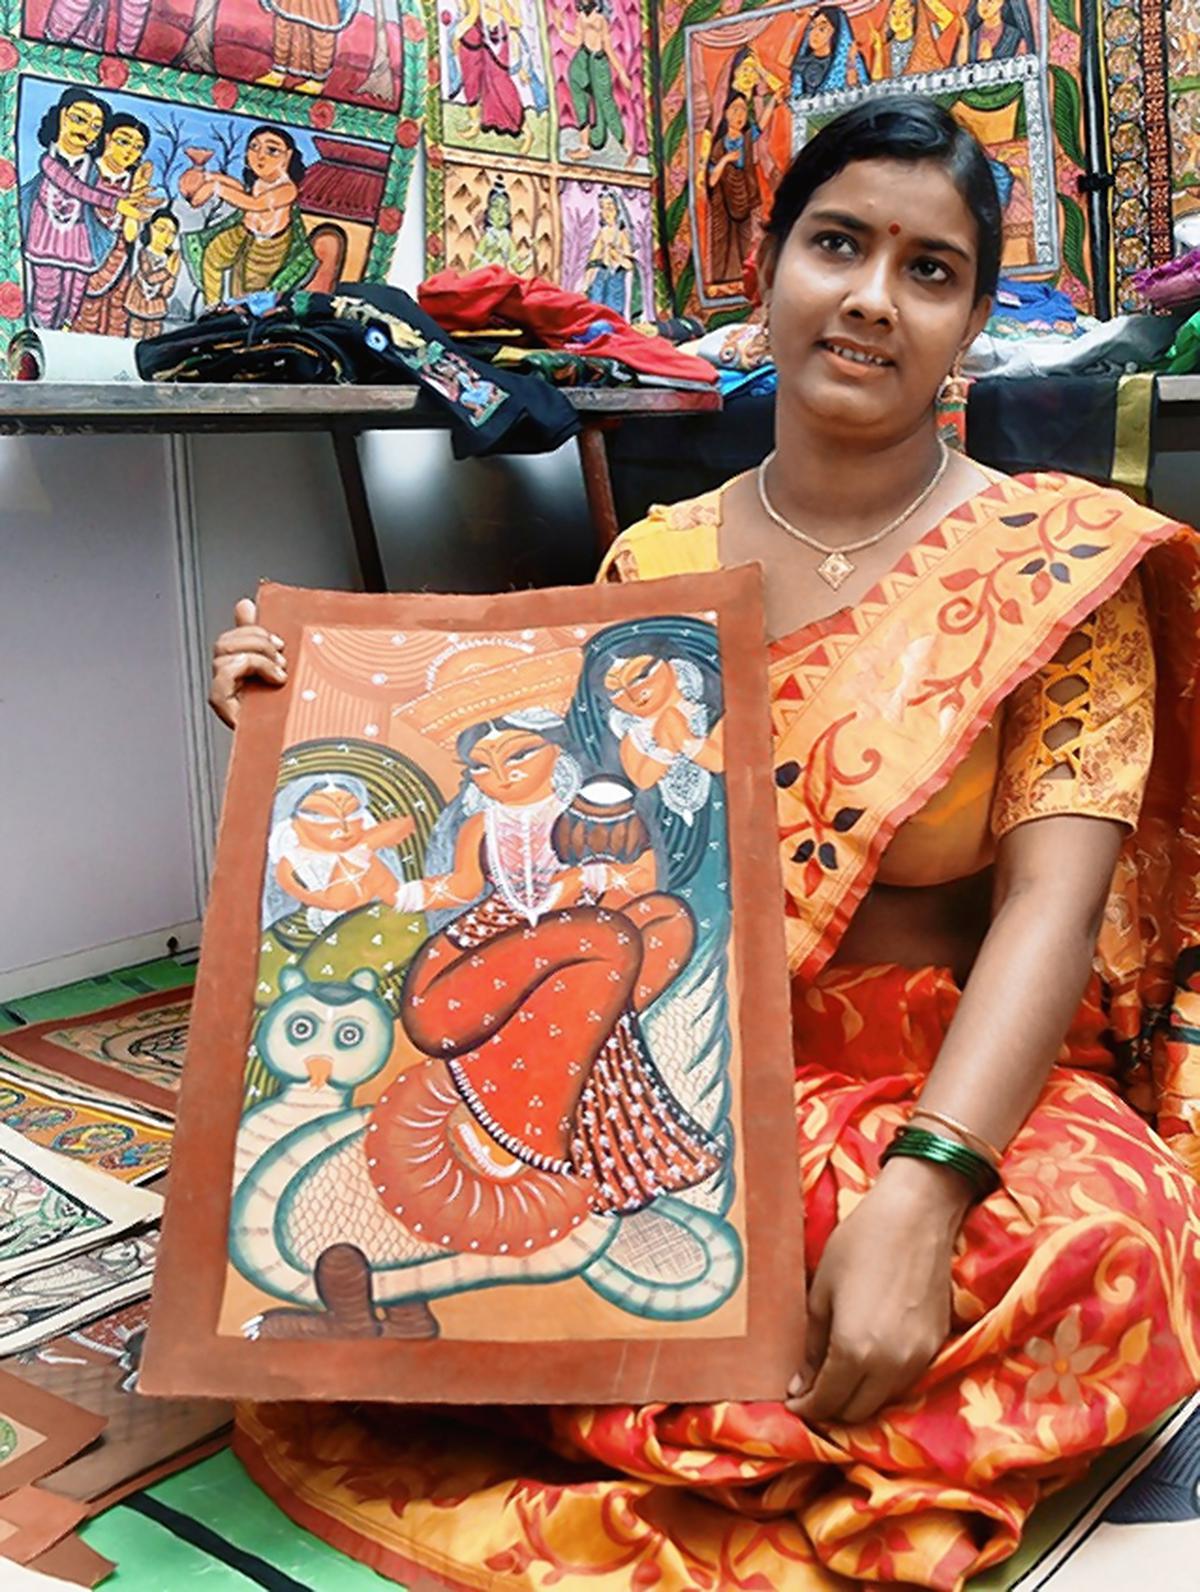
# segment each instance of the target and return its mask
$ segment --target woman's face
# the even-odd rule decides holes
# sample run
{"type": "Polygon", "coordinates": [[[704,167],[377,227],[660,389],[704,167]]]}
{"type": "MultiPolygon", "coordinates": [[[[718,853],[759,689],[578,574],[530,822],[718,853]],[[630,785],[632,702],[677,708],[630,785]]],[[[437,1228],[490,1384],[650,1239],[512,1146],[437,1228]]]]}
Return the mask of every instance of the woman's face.
{"type": "Polygon", "coordinates": [[[471,778],[480,792],[490,799],[506,805],[527,805],[543,801],[553,790],[552,777],[560,752],[559,748],[533,732],[511,728],[486,736],[472,748],[468,765],[471,778]]]}
{"type": "Polygon", "coordinates": [[[888,26],[896,39],[901,42],[906,42],[913,37],[915,29],[915,7],[914,0],[892,0],[887,17],[888,26]]]}
{"type": "Polygon", "coordinates": [[[674,673],[664,660],[639,656],[618,661],[608,672],[605,679],[605,687],[615,709],[640,717],[650,717],[662,710],[675,697],[674,673]]]}
{"type": "Polygon", "coordinates": [[[978,13],[982,22],[988,24],[994,23],[1000,15],[1003,8],[1003,0],[977,0],[978,6],[978,13]]]}
{"type": "Polygon", "coordinates": [[[301,842],[311,848],[335,852],[346,852],[361,842],[364,830],[363,815],[359,799],[350,790],[316,790],[304,798],[293,817],[293,825],[301,842]]]}
{"type": "Polygon", "coordinates": [[[757,62],[753,56],[748,56],[741,62],[732,78],[732,87],[739,93],[747,95],[757,86],[760,76],[760,69],[757,62]]]}
{"type": "Polygon", "coordinates": [[[903,438],[922,425],[954,360],[984,326],[990,302],[976,302],[977,226],[949,175],[936,163],[874,159],[854,162],[814,193],[779,254],[764,261],[771,346],[778,370],[780,404],[826,433],[849,433],[876,445],[903,438]]]}
{"type": "Polygon", "coordinates": [[[110,166],[122,171],[131,169],[141,160],[146,148],[146,142],[139,130],[129,126],[121,126],[114,130],[107,139],[105,149],[105,158],[110,166]]]}
{"type": "Polygon", "coordinates": [[[160,217],[151,224],[150,233],[150,247],[160,254],[167,254],[174,245],[178,229],[175,222],[171,219],[166,217],[160,217]]]}
{"type": "Polygon", "coordinates": [[[606,225],[613,225],[617,219],[617,211],[616,204],[611,195],[603,195],[599,203],[599,211],[601,222],[606,225]]]}
{"type": "Polygon", "coordinates": [[[58,144],[64,152],[73,155],[83,154],[93,147],[99,137],[104,124],[104,114],[100,106],[93,102],[82,100],[65,107],[60,113],[58,144]]]}
{"type": "Polygon", "coordinates": [[[828,54],[832,45],[834,36],[834,27],[828,18],[819,14],[814,18],[809,31],[809,47],[812,52],[819,55],[828,54]]]}
{"type": "Polygon", "coordinates": [[[735,97],[730,102],[727,112],[727,124],[729,132],[734,135],[740,135],[745,129],[748,119],[748,109],[746,101],[739,97],[735,97]]]}
{"type": "Polygon", "coordinates": [[[250,139],[247,149],[247,164],[257,177],[267,179],[277,177],[285,171],[290,157],[290,149],[278,135],[271,133],[259,133],[250,139]]]}

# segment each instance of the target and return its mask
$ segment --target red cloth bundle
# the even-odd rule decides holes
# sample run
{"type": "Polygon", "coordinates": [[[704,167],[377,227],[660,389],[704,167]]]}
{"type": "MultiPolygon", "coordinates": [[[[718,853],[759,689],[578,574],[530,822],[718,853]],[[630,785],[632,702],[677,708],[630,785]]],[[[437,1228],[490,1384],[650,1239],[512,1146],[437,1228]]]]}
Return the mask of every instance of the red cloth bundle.
{"type": "Polygon", "coordinates": [[[495,264],[465,274],[449,269],[430,277],[417,291],[420,306],[448,332],[514,327],[527,331],[548,348],[582,352],[621,361],[630,368],[647,376],[712,385],[718,378],[712,364],[679,351],[661,337],[644,335],[609,308],[540,278],[524,279],[495,264]]]}

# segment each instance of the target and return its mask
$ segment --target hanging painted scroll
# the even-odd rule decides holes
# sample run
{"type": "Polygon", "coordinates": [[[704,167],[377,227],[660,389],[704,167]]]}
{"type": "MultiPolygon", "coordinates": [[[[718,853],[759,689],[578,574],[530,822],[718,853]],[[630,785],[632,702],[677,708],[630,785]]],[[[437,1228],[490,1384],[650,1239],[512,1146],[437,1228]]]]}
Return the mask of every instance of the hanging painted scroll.
{"type": "Polygon", "coordinates": [[[192,1024],[143,1390],[162,1393],[470,1401],[772,1396],[791,1374],[802,1303],[786,985],[779,915],[758,909],[775,895],[773,819],[758,577],[748,570],[663,582],[483,598],[372,598],[263,589],[262,616],[297,659],[287,691],[251,697],[238,732],[192,1024]]]}
{"type": "MultiPolygon", "coordinates": [[[[741,270],[762,231],[774,185],[794,154],[823,124],[862,98],[905,90],[934,96],[979,137],[990,159],[1005,210],[1005,272],[1059,283],[1081,309],[1103,315],[1135,303],[1130,278],[1142,265],[1171,255],[1172,174],[1168,132],[1167,64],[1161,0],[1135,6],[1064,0],[851,0],[814,7],[713,4],[713,0],[660,0],[662,176],[669,252],[669,291],[678,308],[708,315],[745,310],[741,270]]],[[[1182,30],[1173,45],[1171,70],[1177,127],[1186,128],[1200,71],[1198,33],[1182,30]]],[[[1179,210],[1190,208],[1188,170],[1180,165],[1179,210]]],[[[1175,160],[1191,161],[1186,137],[1175,160]]]]}
{"type": "Polygon", "coordinates": [[[4,37],[0,39],[0,333],[22,326],[140,338],[157,334],[225,298],[304,285],[327,290],[341,280],[383,280],[402,218],[425,101],[424,23],[411,0],[263,0],[4,0],[4,37]]]}
{"type": "Polygon", "coordinates": [[[537,274],[591,297],[631,321],[654,317],[655,239],[648,90],[650,35],[642,0],[445,0],[430,9],[430,38],[438,50],[431,88],[427,198],[427,259],[431,270],[499,264],[521,275],[537,274]]]}

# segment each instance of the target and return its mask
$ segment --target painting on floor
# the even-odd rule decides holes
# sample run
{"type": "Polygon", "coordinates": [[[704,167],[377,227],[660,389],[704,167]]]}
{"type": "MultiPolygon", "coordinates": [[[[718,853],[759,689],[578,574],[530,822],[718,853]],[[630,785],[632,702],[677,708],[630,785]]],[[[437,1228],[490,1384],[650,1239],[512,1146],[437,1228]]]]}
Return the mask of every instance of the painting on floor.
{"type": "Polygon", "coordinates": [[[668,251],[666,293],[681,311],[744,313],[743,268],[761,233],[773,187],[793,155],[825,122],[863,98],[905,90],[932,95],[981,139],[992,165],[1005,213],[1004,270],[1014,276],[1056,281],[1083,311],[1105,315],[1134,304],[1133,274],[1172,252],[1172,221],[1194,209],[1194,104],[1200,79],[1200,38],[1195,28],[1173,32],[1170,91],[1177,138],[1172,178],[1163,7],[1155,0],[1137,7],[1104,0],[845,0],[813,7],[711,4],[709,0],[660,0],[662,181],[668,251]]]}
{"type": "Polygon", "coordinates": [[[310,1396],[512,1398],[608,1396],[766,1390],[794,1352],[795,1311],[768,1304],[781,1254],[797,1237],[777,1230],[778,1178],[795,1176],[786,1104],[791,1075],[765,1035],[788,1024],[781,935],[752,908],[764,874],[730,865],[731,845],[751,834],[769,872],[770,782],[745,779],[742,766],[769,767],[765,689],[737,638],[761,623],[752,573],[678,581],[672,591],[625,586],[483,599],[345,598],[263,589],[268,623],[295,644],[294,682],[240,730],[189,1043],[167,1231],[145,1385],[153,1391],[267,1392],[303,1364],[310,1396]],[[737,778],[726,775],[725,744],[739,746],[737,778]]]}
{"type": "MultiPolygon", "coordinates": [[[[381,280],[386,274],[402,219],[423,104],[422,43],[405,37],[404,71],[387,75],[402,97],[399,106],[348,102],[348,95],[298,93],[276,85],[279,73],[263,71],[252,85],[96,54],[90,48],[0,37],[0,334],[22,326],[138,338],[162,332],[229,298],[304,286],[326,291],[342,280],[381,280]]],[[[101,6],[97,18],[81,6],[80,28],[104,25],[103,41],[120,22],[117,6],[101,6]]],[[[37,24],[46,38],[62,0],[55,0],[37,24]]]]}
{"type": "Polygon", "coordinates": [[[594,299],[630,319],[653,318],[655,293],[648,19],[641,0],[456,0],[431,9],[430,39],[437,52],[430,109],[430,158],[427,188],[427,257],[430,270],[498,264],[520,275],[538,274],[594,299]]]}

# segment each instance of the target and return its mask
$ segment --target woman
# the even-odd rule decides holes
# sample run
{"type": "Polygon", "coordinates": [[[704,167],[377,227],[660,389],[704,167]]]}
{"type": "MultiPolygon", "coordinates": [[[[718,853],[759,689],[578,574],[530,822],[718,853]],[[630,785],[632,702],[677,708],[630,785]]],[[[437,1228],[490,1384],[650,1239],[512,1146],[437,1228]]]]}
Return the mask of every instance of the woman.
{"type": "Polygon", "coordinates": [[[246,144],[246,161],[241,181],[222,172],[206,172],[186,196],[197,209],[215,197],[232,207],[235,213],[211,227],[185,235],[184,248],[207,305],[268,289],[281,292],[305,283],[318,264],[298,211],[299,187],[307,166],[291,133],[275,125],[262,125],[252,130],[246,144]]]}
{"type": "MultiPolygon", "coordinates": [[[[1200,1385],[1200,1063],[1187,1013],[1200,962],[1191,907],[1199,562],[1194,536],[1113,492],[1053,474],[1011,480],[939,449],[933,408],[941,382],[987,320],[1002,241],[994,181],[979,145],[939,107],[907,95],[855,106],[806,145],[778,190],[761,262],[778,381],[776,448],[763,470],[627,531],[607,568],[642,578],[761,560],[770,633],[781,851],[793,992],[797,1119],[810,1279],[808,1337],[778,1404],[530,1411],[521,1430],[575,1464],[571,1471],[439,1420],[356,1435],[353,1418],[306,1410],[247,1416],[240,1448],[277,1495],[286,1454],[312,1523],[342,1506],[327,1460],[355,1455],[355,1525],[339,1539],[366,1554],[388,1540],[378,1564],[437,1566],[443,1585],[471,1585],[470,1549],[485,1542],[498,1589],[560,1584],[812,1588],[899,1583],[951,1592],[1013,1551],[1036,1502],[1200,1385]],[[1158,1113],[1156,1138],[1126,1100],[1158,1113]]],[[[260,668],[275,668],[273,648],[248,631],[260,668]]]]}

